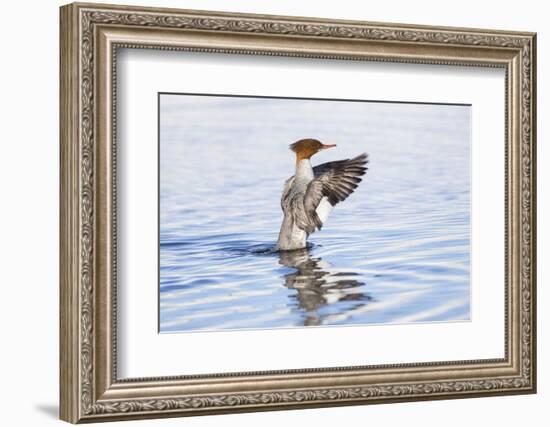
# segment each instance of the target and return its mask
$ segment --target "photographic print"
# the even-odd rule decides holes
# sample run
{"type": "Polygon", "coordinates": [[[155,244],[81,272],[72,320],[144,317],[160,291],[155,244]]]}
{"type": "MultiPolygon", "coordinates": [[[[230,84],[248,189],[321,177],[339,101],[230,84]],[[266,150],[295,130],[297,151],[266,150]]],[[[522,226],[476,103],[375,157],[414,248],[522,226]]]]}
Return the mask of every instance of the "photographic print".
{"type": "Polygon", "coordinates": [[[159,332],[166,333],[198,331],[470,321],[470,146],[471,132],[470,105],[400,102],[171,93],[159,93],[159,332]]]}

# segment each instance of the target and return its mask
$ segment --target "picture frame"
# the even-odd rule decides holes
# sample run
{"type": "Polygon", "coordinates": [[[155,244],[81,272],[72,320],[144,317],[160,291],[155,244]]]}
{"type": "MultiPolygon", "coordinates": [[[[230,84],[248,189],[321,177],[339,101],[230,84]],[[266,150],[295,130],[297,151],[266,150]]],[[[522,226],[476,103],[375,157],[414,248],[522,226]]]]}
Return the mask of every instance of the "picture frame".
{"type": "Polygon", "coordinates": [[[60,8],[60,162],[60,418],[72,423],[365,404],[531,393],[536,392],[536,39],[535,33],[362,22],[79,3],[73,3],[60,8]],[[504,176],[504,253],[495,255],[504,261],[503,358],[374,364],[288,369],[131,378],[118,378],[118,346],[123,339],[117,329],[117,257],[121,256],[117,241],[117,157],[117,53],[122,49],[139,49],[263,56],[384,62],[400,64],[489,67],[505,70],[505,86],[502,91],[505,104],[504,176]]]}

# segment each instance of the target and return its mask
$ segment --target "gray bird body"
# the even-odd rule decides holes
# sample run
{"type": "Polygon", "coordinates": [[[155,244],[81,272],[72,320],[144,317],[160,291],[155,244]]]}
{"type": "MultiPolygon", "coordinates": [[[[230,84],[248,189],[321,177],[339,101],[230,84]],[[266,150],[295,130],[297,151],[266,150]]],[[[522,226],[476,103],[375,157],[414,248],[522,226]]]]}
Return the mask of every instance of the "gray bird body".
{"type": "Polygon", "coordinates": [[[354,158],[331,162],[312,167],[309,158],[300,160],[296,163],[296,173],[285,182],[281,200],[281,205],[284,215],[277,244],[277,250],[295,250],[305,248],[308,236],[316,230],[320,230],[335,205],[344,200],[354,191],[367,169],[366,165],[368,161],[366,154],[362,154],[354,158]]]}

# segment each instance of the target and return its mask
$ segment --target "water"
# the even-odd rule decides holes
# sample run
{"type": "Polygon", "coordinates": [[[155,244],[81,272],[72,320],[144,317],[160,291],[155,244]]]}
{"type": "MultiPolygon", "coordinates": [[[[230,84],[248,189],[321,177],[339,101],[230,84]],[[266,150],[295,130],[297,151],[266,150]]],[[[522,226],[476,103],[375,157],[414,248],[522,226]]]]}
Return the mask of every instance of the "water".
{"type": "Polygon", "coordinates": [[[404,323],[470,320],[470,107],[462,106],[207,97],[183,95],[161,95],[160,137],[160,332],[404,323]],[[355,193],[335,208],[322,231],[310,235],[308,249],[281,254],[273,250],[282,218],[280,198],[285,179],[293,174],[294,158],[287,145],[303,137],[315,137],[326,143],[336,143],[338,147],[312,157],[313,164],[350,157],[366,151],[370,156],[369,170],[355,193]]]}

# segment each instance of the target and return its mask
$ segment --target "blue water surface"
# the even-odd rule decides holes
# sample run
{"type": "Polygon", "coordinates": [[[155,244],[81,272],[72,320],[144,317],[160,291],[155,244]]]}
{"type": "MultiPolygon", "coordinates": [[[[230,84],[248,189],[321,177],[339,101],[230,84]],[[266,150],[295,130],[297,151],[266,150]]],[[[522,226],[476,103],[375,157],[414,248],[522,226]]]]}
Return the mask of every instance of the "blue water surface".
{"type": "Polygon", "coordinates": [[[160,332],[352,325],[470,320],[470,106],[191,96],[187,95],[161,95],[160,110],[160,332]],[[338,146],[312,158],[313,164],[350,157],[366,151],[370,156],[369,170],[355,193],[335,208],[322,231],[310,235],[308,249],[284,253],[273,251],[282,218],[280,199],[284,181],[293,174],[294,154],[287,148],[290,143],[309,136],[338,146]]]}

